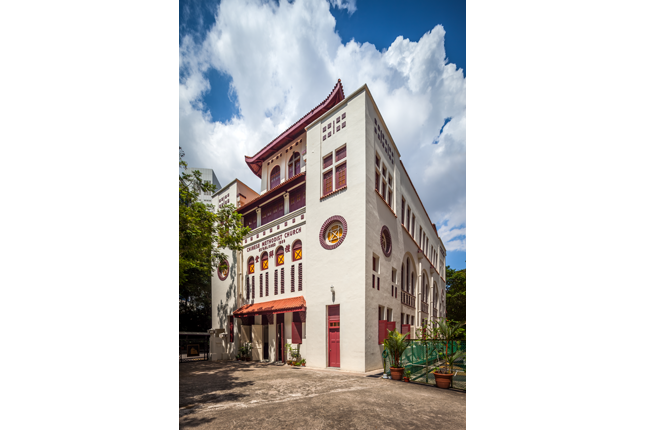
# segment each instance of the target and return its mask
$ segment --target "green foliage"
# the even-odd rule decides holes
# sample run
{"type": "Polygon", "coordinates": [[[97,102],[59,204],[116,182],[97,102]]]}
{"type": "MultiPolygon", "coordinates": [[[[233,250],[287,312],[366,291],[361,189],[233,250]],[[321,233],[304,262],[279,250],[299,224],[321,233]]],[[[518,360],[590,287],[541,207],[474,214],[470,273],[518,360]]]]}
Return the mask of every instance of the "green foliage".
{"type": "Polygon", "coordinates": [[[253,347],[251,343],[249,342],[245,342],[239,349],[239,353],[241,357],[246,358],[251,358],[251,354],[253,347]]]}
{"type": "Polygon", "coordinates": [[[242,216],[235,211],[235,207],[230,204],[222,207],[215,214],[213,205],[201,203],[199,199],[200,192],[215,193],[216,186],[201,179],[201,174],[198,170],[190,174],[186,172],[187,164],[183,161],[184,151],[179,147],[179,167],[183,170],[179,177],[179,297],[180,331],[205,331],[211,327],[212,304],[211,299],[211,276],[225,258],[224,248],[234,251],[242,250],[242,238],[251,231],[243,225],[242,216]]]}
{"type": "Polygon", "coordinates": [[[442,319],[437,321],[436,333],[444,345],[444,350],[441,354],[441,357],[444,361],[444,368],[439,371],[442,373],[453,373],[453,367],[455,362],[465,357],[466,353],[465,351],[453,351],[453,344],[451,346],[464,331],[463,327],[465,324],[461,322],[442,319]]]}
{"type": "Polygon", "coordinates": [[[455,271],[448,266],[446,266],[446,308],[447,314],[452,320],[466,322],[466,270],[455,271]]]}
{"type": "Polygon", "coordinates": [[[416,329],[417,342],[421,345],[424,353],[425,373],[425,382],[428,383],[429,365],[430,360],[437,351],[439,346],[436,340],[438,336],[437,331],[439,329],[423,324],[422,326],[416,329]]]}
{"type": "Polygon", "coordinates": [[[397,368],[401,368],[401,357],[403,353],[411,343],[411,340],[407,338],[410,333],[400,334],[397,330],[393,331],[388,330],[388,335],[383,342],[384,346],[388,351],[391,358],[391,367],[397,368]]]}

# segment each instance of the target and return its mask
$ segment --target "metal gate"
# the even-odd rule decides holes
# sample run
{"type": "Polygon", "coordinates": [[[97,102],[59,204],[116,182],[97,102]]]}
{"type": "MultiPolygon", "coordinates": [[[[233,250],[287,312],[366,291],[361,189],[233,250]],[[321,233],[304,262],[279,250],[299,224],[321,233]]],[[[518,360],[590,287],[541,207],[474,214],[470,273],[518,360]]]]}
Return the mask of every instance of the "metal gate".
{"type": "Polygon", "coordinates": [[[210,333],[183,332],[179,332],[179,362],[208,361],[210,356],[209,352],[210,342],[210,333]]]}

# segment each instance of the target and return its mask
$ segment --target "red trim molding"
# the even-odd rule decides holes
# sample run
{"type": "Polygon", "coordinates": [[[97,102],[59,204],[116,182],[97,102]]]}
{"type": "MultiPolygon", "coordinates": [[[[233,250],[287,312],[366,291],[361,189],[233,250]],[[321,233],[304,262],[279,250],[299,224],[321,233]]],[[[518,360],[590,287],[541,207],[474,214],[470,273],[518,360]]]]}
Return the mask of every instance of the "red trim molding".
{"type": "Polygon", "coordinates": [[[348,231],[347,224],[346,220],[341,216],[332,216],[325,221],[322,226],[319,235],[319,240],[321,245],[324,249],[331,250],[335,249],[341,245],[345,239],[348,231]],[[336,243],[331,245],[327,244],[325,237],[325,233],[328,227],[335,222],[341,222],[343,230],[343,234],[340,238],[336,243]]]}

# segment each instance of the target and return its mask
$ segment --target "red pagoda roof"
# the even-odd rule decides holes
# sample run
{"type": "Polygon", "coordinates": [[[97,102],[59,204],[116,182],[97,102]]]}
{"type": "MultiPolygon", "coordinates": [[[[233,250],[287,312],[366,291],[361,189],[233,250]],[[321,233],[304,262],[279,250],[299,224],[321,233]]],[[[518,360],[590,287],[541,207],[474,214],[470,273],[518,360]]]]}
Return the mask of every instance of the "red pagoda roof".
{"type": "Polygon", "coordinates": [[[261,167],[263,162],[272,156],[285,146],[289,142],[305,131],[305,127],[331,109],[345,98],[341,81],[339,78],[337,83],[328,97],[284,132],[272,141],[255,155],[251,157],[245,156],[245,161],[250,168],[257,176],[261,178],[261,167]]]}

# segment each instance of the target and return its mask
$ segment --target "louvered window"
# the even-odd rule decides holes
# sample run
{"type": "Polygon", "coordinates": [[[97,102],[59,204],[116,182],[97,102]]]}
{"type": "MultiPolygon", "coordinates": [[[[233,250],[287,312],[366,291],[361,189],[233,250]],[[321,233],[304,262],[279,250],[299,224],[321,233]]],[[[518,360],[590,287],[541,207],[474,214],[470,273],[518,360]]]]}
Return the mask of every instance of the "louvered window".
{"type": "Polygon", "coordinates": [[[343,188],[346,184],[346,163],[343,163],[343,164],[337,167],[336,170],[336,189],[343,188]]]}
{"type": "Polygon", "coordinates": [[[336,151],[336,160],[337,162],[345,158],[346,156],[346,146],[342,148],[337,150],[336,151]]]}
{"type": "Polygon", "coordinates": [[[259,279],[259,289],[260,297],[263,297],[263,275],[261,272],[259,279]]]}
{"type": "Polygon", "coordinates": [[[231,315],[229,317],[229,339],[232,344],[234,341],[234,317],[235,316],[231,315]]]}
{"type": "Polygon", "coordinates": [[[252,277],[251,282],[252,280],[252,297],[250,298],[254,299],[255,297],[255,277],[252,277]]]}
{"type": "Polygon", "coordinates": [[[330,166],[331,166],[333,162],[333,158],[332,154],[330,154],[323,159],[323,169],[325,169],[330,166]]]}
{"type": "Polygon", "coordinates": [[[301,344],[302,342],[302,323],[300,322],[293,321],[292,324],[292,344],[301,344]]]}
{"type": "Polygon", "coordinates": [[[330,194],[333,190],[333,170],[329,170],[328,172],[324,173],[323,178],[323,195],[325,195],[330,194]]]}
{"type": "Polygon", "coordinates": [[[289,192],[289,211],[292,212],[301,208],[305,206],[306,202],[306,188],[305,183],[297,188],[289,192]]]}
{"type": "Polygon", "coordinates": [[[302,263],[299,263],[298,266],[298,291],[302,291],[302,263]]]}
{"type": "Polygon", "coordinates": [[[283,294],[284,294],[284,267],[283,267],[279,270],[281,270],[280,281],[281,289],[280,293],[283,294]]]}
{"type": "Polygon", "coordinates": [[[293,264],[291,267],[291,292],[295,292],[295,267],[293,264]]]}

